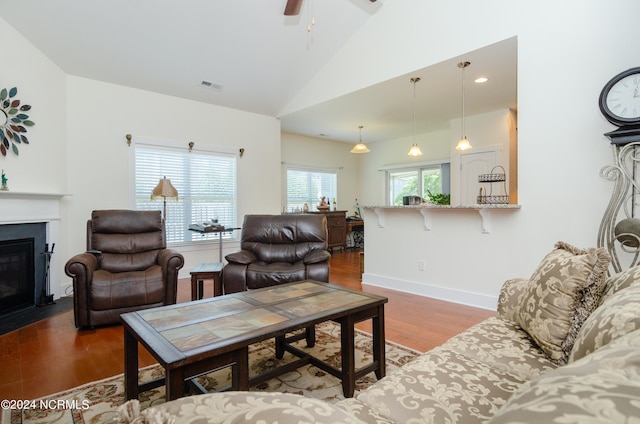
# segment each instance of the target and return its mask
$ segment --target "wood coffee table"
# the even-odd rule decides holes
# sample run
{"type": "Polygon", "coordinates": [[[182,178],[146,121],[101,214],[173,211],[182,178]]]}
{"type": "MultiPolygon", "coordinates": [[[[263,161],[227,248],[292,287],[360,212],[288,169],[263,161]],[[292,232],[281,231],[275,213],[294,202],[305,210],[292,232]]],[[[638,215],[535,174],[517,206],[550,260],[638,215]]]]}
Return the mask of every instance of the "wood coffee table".
{"type": "MultiPolygon", "coordinates": [[[[197,376],[222,367],[232,367],[231,390],[248,390],[250,386],[310,363],[341,379],[345,397],[352,397],[357,379],[373,371],[378,379],[385,376],[384,304],[388,301],[385,297],[347,289],[327,283],[311,281],[302,281],[195,301],[132,312],[121,315],[124,331],[125,365],[125,399],[136,399],[139,393],[162,385],[166,385],[167,401],[184,396],[187,382],[197,376]],[[287,333],[314,326],[329,319],[340,324],[342,360],[341,370],[329,365],[293,346],[291,342],[302,337],[288,337],[287,333]],[[263,375],[249,378],[248,346],[273,337],[276,339],[276,356],[281,358],[286,350],[298,357],[296,361],[263,375]],[[372,318],[373,338],[373,362],[355,370],[354,339],[354,324],[372,318]],[[142,344],[165,369],[165,378],[138,385],[138,342],[142,344]]],[[[307,343],[314,343],[307,337],[307,343]]]]}

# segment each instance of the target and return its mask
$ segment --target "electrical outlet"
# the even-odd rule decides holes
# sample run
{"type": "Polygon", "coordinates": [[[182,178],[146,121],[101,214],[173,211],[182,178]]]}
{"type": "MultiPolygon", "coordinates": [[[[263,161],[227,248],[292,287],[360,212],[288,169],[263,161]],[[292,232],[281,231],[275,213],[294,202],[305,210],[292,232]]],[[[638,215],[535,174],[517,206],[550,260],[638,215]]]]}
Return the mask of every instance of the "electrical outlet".
{"type": "Polygon", "coordinates": [[[425,261],[423,260],[419,260],[418,263],[418,270],[421,271],[425,271],[425,261]]]}

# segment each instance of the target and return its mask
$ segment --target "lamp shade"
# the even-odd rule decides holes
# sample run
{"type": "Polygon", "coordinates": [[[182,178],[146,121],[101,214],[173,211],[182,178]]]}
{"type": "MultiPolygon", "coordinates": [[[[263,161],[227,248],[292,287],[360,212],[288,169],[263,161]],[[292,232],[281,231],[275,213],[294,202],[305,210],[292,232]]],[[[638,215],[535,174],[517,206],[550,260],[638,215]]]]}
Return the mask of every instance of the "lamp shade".
{"type": "Polygon", "coordinates": [[[370,152],[369,148],[362,142],[362,131],[363,125],[359,126],[360,133],[360,137],[359,142],[349,151],[352,153],[366,153],[370,152]]]}
{"type": "Polygon", "coordinates": [[[422,155],[422,154],[421,150],[417,144],[413,144],[408,153],[409,156],[417,157],[422,155]]]}
{"type": "Polygon", "coordinates": [[[463,138],[459,140],[455,148],[456,150],[460,151],[464,151],[472,148],[472,147],[465,135],[463,138]]]}
{"type": "Polygon", "coordinates": [[[361,143],[357,143],[350,151],[352,153],[365,153],[370,152],[370,150],[364,143],[360,142],[361,143]]]}
{"type": "Polygon", "coordinates": [[[178,193],[174,186],[172,185],[170,180],[165,177],[161,178],[156,186],[153,190],[151,195],[151,199],[154,200],[160,198],[164,200],[168,199],[178,199],[178,193]]]}

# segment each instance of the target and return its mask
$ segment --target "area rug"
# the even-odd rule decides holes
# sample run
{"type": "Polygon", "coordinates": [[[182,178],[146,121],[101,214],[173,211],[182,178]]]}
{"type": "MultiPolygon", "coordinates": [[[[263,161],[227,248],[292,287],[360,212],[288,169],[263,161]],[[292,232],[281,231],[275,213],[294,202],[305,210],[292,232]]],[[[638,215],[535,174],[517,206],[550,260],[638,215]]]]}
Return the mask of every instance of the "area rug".
{"type": "MultiPolygon", "coordinates": [[[[83,424],[96,423],[112,423],[117,416],[116,411],[118,406],[124,403],[124,383],[123,374],[61,392],[33,401],[20,410],[11,410],[3,409],[0,424],[37,423],[83,424]]],[[[298,369],[250,388],[251,391],[278,392],[293,393],[334,402],[344,399],[340,380],[311,365],[306,365],[298,369]]],[[[336,367],[340,367],[340,326],[331,322],[327,322],[317,326],[315,347],[307,348],[304,340],[295,343],[298,347],[310,352],[315,356],[336,367]]],[[[280,360],[276,359],[273,339],[249,346],[250,375],[258,375],[268,370],[296,359],[288,353],[280,360]]],[[[390,373],[416,356],[419,352],[397,344],[386,342],[386,372],[390,373]]],[[[371,335],[356,329],[355,341],[356,359],[356,367],[370,363],[373,357],[371,335]]],[[[212,391],[230,385],[230,371],[224,369],[198,378],[198,382],[208,390],[212,391]]],[[[165,402],[165,390],[164,386],[139,394],[142,409],[165,402]]],[[[139,380],[143,383],[163,376],[164,371],[158,364],[143,368],[139,373],[139,380]]],[[[377,381],[374,373],[370,373],[357,381],[356,392],[365,388],[377,381]]]]}

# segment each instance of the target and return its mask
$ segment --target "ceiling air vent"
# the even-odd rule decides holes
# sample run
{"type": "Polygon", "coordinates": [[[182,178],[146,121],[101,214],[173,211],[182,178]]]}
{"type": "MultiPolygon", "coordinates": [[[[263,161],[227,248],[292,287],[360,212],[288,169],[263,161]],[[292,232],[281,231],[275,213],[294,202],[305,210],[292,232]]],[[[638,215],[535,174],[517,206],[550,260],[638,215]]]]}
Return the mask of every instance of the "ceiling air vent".
{"type": "Polygon", "coordinates": [[[223,85],[222,84],[218,84],[208,81],[204,80],[201,82],[201,86],[207,88],[212,89],[217,91],[221,91],[223,87],[223,85]]]}

